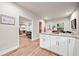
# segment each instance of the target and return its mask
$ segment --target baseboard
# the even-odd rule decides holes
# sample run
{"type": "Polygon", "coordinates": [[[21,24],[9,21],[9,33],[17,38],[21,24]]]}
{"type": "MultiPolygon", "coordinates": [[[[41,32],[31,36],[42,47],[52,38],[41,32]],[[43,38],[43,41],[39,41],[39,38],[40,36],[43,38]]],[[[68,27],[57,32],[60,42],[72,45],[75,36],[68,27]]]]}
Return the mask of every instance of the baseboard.
{"type": "Polygon", "coordinates": [[[11,48],[1,51],[0,52],[0,56],[1,56],[9,52],[18,48],[18,46],[16,46],[11,48]]]}
{"type": "Polygon", "coordinates": [[[34,38],[37,40],[40,38],[38,37],[34,38]]]}
{"type": "Polygon", "coordinates": [[[32,41],[38,40],[39,38],[40,37],[35,37],[37,38],[32,39],[32,41]]]}

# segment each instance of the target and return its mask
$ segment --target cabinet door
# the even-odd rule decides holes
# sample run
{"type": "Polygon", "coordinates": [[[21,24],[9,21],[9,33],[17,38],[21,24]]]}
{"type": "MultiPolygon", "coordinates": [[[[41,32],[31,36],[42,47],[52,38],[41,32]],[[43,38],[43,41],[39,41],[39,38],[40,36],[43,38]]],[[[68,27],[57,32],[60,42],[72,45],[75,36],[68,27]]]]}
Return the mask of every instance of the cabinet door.
{"type": "Polygon", "coordinates": [[[58,54],[66,56],[68,55],[68,41],[67,37],[59,37],[58,42],[58,54]]]}
{"type": "Polygon", "coordinates": [[[42,36],[41,34],[40,39],[40,47],[50,50],[50,42],[49,35],[44,35],[42,36]]]}
{"type": "Polygon", "coordinates": [[[75,47],[76,56],[79,56],[79,39],[77,37],[76,40],[76,49],[75,47]]]}
{"type": "Polygon", "coordinates": [[[50,37],[51,41],[51,51],[57,53],[58,48],[57,43],[57,36],[52,36],[50,37]]]}
{"type": "Polygon", "coordinates": [[[40,34],[40,47],[44,48],[42,47],[44,47],[44,42],[45,38],[44,35],[40,34]]]}
{"type": "Polygon", "coordinates": [[[68,38],[68,48],[69,52],[68,50],[69,54],[67,55],[72,56],[74,55],[75,43],[75,38],[69,37],[68,38]]]}

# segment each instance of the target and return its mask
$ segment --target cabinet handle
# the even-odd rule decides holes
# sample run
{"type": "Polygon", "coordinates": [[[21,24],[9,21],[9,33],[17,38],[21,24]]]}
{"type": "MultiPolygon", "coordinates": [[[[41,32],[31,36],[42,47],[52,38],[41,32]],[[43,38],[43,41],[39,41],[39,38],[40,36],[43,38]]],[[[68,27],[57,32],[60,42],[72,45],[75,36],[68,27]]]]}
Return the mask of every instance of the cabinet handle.
{"type": "Polygon", "coordinates": [[[58,41],[58,45],[59,47],[59,43],[58,41]]]}
{"type": "Polygon", "coordinates": [[[45,41],[45,39],[42,40],[45,41]]]}
{"type": "Polygon", "coordinates": [[[59,42],[57,40],[56,45],[60,46],[59,45],[59,42]]]}
{"type": "Polygon", "coordinates": [[[70,38],[69,40],[69,45],[70,43],[70,38]]]}
{"type": "Polygon", "coordinates": [[[57,45],[58,45],[57,41],[56,44],[57,45]]]}

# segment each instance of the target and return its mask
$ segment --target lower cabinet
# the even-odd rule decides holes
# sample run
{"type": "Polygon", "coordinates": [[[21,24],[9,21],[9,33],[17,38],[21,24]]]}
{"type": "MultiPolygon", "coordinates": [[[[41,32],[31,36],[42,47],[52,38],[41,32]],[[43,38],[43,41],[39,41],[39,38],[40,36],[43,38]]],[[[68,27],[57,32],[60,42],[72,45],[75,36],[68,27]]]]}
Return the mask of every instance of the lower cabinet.
{"type": "Polygon", "coordinates": [[[68,48],[67,50],[68,46],[68,41],[67,37],[59,37],[58,42],[58,49],[57,47],[58,51],[58,54],[66,56],[68,55],[68,48]]]}
{"type": "Polygon", "coordinates": [[[55,36],[42,34],[40,36],[40,47],[44,48],[58,54],[64,56],[73,56],[76,55],[74,56],[79,56],[79,39],[74,38],[70,37],[59,36],[55,36]]]}
{"type": "Polygon", "coordinates": [[[50,36],[50,42],[51,40],[50,46],[51,44],[51,49],[49,49],[53,52],[58,53],[58,48],[57,50],[58,47],[57,36],[50,36]]]}
{"type": "Polygon", "coordinates": [[[50,50],[50,40],[48,36],[48,35],[43,36],[45,35],[40,35],[40,47],[50,50]]]}
{"type": "Polygon", "coordinates": [[[66,37],[62,38],[64,37],[55,36],[52,36],[51,39],[51,51],[61,55],[63,55],[67,56],[68,55],[67,51],[68,43],[67,45],[68,41],[66,37]]]}
{"type": "Polygon", "coordinates": [[[75,44],[76,40],[76,39],[71,37],[67,37],[68,41],[68,55],[71,56],[75,55],[76,49],[75,51],[76,44],[75,46],[76,42],[75,44]]]}
{"type": "Polygon", "coordinates": [[[75,50],[74,53],[75,53],[75,56],[79,56],[79,39],[76,39],[76,46],[74,50],[75,50]],[[76,51],[76,52],[75,52],[76,51]]]}

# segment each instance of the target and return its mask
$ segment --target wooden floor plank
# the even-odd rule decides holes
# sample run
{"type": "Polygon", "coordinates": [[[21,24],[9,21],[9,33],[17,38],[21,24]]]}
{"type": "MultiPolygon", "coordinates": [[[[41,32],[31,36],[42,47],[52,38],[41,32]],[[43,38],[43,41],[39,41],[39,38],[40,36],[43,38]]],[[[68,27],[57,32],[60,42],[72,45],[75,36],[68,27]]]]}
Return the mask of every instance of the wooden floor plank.
{"type": "Polygon", "coordinates": [[[40,48],[40,41],[39,40],[33,41],[30,39],[29,39],[25,36],[20,36],[20,47],[18,49],[8,53],[3,56],[57,56],[55,54],[51,52],[44,49],[40,48]]]}

